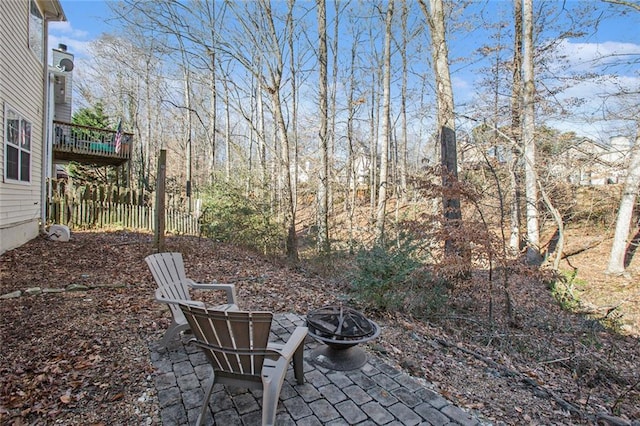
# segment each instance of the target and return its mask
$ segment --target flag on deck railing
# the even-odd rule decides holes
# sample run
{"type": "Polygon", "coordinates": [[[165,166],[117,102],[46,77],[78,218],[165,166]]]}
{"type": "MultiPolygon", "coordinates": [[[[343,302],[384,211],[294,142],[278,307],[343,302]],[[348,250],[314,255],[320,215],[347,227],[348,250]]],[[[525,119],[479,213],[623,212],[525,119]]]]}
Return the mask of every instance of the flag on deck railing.
{"type": "Polygon", "coordinates": [[[118,155],[119,154],[121,150],[122,138],[122,119],[120,119],[115,137],[115,151],[118,155]]]}

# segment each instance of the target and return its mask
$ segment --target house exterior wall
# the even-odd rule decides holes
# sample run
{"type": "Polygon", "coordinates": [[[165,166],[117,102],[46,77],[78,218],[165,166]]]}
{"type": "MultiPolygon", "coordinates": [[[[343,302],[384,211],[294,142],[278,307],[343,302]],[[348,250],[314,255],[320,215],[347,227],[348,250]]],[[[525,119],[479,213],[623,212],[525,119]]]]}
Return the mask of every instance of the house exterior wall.
{"type": "Polygon", "coordinates": [[[58,2],[37,1],[41,7],[44,20],[43,39],[44,59],[38,58],[29,45],[30,0],[0,1],[0,133],[1,137],[0,150],[0,253],[19,246],[38,235],[42,209],[43,171],[43,154],[45,147],[46,132],[45,125],[45,77],[47,73],[46,54],[47,50],[47,9],[53,5],[61,11],[58,2]],[[8,106],[31,123],[31,149],[30,182],[13,181],[5,178],[5,117],[8,106]]]}

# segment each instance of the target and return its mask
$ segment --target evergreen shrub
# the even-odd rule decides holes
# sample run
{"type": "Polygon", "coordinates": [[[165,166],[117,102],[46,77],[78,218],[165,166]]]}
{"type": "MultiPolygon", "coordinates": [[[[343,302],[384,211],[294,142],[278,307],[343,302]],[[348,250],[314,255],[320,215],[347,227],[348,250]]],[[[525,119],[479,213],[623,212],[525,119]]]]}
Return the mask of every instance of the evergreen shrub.
{"type": "Polygon", "coordinates": [[[208,187],[203,198],[202,214],[200,219],[202,235],[223,242],[229,242],[258,250],[266,254],[274,254],[280,252],[283,245],[284,235],[281,229],[275,221],[267,205],[263,204],[244,195],[243,190],[224,183],[218,183],[208,187]]]}

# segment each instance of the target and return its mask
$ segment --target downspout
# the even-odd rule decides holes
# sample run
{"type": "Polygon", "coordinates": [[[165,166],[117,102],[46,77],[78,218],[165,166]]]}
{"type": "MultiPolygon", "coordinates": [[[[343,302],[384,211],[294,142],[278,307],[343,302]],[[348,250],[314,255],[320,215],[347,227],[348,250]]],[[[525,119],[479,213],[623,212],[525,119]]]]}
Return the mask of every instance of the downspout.
{"type": "Polygon", "coordinates": [[[52,108],[53,97],[51,80],[52,76],[49,70],[48,59],[49,50],[48,45],[48,21],[45,15],[44,24],[44,41],[43,92],[43,106],[42,141],[42,155],[41,190],[40,215],[40,232],[44,234],[47,220],[46,214],[48,201],[47,196],[47,191],[50,174],[51,153],[50,148],[51,146],[52,108]]]}

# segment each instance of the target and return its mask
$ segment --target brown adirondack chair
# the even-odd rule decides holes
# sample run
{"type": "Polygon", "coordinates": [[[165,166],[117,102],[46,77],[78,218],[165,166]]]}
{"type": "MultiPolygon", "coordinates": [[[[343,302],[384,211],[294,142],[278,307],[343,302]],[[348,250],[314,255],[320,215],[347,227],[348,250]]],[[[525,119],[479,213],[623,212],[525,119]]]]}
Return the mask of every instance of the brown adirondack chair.
{"type": "Polygon", "coordinates": [[[262,425],[274,425],[280,392],[289,365],[292,359],[296,381],[300,384],[304,384],[303,367],[304,340],[307,334],[307,327],[297,327],[284,344],[268,343],[273,314],[269,312],[224,311],[184,304],[180,306],[195,336],[189,341],[202,349],[213,369],[213,378],[204,399],[202,408],[196,424],[200,425],[203,421],[211,394],[215,383],[245,388],[262,389],[262,425]]]}
{"type": "Polygon", "coordinates": [[[233,284],[212,283],[208,284],[197,283],[186,277],[183,259],[181,253],[166,253],[150,254],[145,260],[158,286],[155,295],[156,301],[167,304],[172,315],[172,321],[160,343],[160,348],[165,348],[176,334],[189,329],[189,325],[178,304],[183,303],[198,306],[204,306],[203,302],[191,300],[190,289],[222,290],[226,292],[227,303],[216,307],[221,310],[237,310],[235,288],[233,284]]]}

